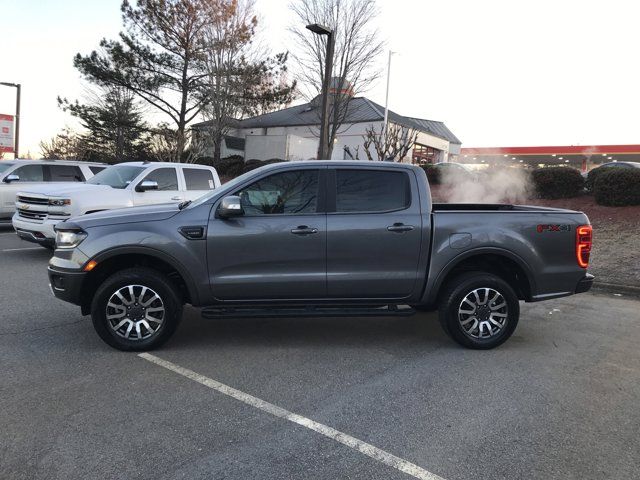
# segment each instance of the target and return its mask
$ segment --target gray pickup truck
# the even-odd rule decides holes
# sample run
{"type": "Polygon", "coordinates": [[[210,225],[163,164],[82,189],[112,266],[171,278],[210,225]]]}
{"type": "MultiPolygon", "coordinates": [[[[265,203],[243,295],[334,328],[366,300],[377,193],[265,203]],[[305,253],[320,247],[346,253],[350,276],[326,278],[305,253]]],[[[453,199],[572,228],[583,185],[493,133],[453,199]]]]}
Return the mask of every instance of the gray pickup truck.
{"type": "Polygon", "coordinates": [[[84,315],[91,314],[95,330],[106,343],[121,350],[146,350],[159,346],[173,334],[180,321],[184,303],[200,308],[204,318],[267,316],[348,316],[407,315],[419,310],[439,310],[440,322],[449,336],[466,348],[489,349],[502,343],[514,333],[519,317],[519,301],[534,302],[589,291],[594,277],[586,272],[592,240],[590,222],[583,213],[568,210],[497,204],[433,204],[425,172],[416,166],[381,162],[308,161],[269,165],[245,174],[193,202],[130,208],[85,215],[57,224],[56,250],[47,270],[54,296],[80,306],[84,315]]]}

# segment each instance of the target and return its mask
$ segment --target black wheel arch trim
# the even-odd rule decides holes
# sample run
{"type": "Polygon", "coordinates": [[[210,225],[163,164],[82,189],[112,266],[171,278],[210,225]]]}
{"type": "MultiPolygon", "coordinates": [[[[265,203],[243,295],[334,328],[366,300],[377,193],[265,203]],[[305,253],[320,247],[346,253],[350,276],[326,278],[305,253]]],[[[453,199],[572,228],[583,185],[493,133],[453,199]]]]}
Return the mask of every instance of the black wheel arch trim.
{"type": "Polygon", "coordinates": [[[200,305],[200,296],[196,284],[188,270],[176,259],[172,256],[164,252],[154,248],[145,246],[122,246],[108,249],[103,251],[90,259],[95,261],[99,264],[107,260],[121,255],[134,254],[139,254],[154,257],[165,262],[175,269],[180,275],[184,281],[188,290],[192,305],[196,306],[200,305]]]}
{"type": "Polygon", "coordinates": [[[451,259],[439,273],[429,291],[424,292],[423,297],[424,303],[430,304],[436,301],[437,296],[443,285],[444,280],[451,271],[462,262],[467,259],[476,256],[480,256],[484,254],[489,254],[502,256],[513,261],[522,269],[526,276],[530,287],[529,296],[524,300],[531,301],[537,290],[535,280],[533,273],[525,261],[518,255],[508,250],[496,247],[479,247],[465,252],[451,259]]]}

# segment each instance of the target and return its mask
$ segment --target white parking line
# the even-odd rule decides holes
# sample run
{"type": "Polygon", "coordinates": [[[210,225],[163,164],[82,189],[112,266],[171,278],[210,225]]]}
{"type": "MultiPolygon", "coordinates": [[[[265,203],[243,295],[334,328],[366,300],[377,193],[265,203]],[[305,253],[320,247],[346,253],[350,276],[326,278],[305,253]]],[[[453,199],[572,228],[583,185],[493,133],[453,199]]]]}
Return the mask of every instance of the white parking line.
{"type": "Polygon", "coordinates": [[[0,250],[3,252],[11,252],[27,250],[42,250],[42,247],[25,247],[21,248],[13,248],[0,250]]]}
{"type": "Polygon", "coordinates": [[[351,448],[380,462],[421,480],[444,480],[443,478],[416,465],[347,434],[334,429],[330,427],[294,413],[200,374],[148,353],[140,353],[139,357],[192,380],[209,388],[233,398],[258,409],[302,426],[321,434],[351,448]]]}

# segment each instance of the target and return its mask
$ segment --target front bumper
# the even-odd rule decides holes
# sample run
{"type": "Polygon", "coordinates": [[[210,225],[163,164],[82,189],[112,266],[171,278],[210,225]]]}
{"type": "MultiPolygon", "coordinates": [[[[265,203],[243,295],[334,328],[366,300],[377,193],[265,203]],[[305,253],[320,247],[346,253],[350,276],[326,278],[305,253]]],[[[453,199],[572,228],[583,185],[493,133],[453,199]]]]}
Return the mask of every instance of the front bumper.
{"type": "Polygon", "coordinates": [[[30,242],[52,247],[55,246],[55,241],[56,233],[54,229],[55,225],[60,222],[59,220],[51,221],[48,220],[43,223],[30,222],[21,219],[16,214],[12,219],[12,225],[18,236],[23,239],[30,242]]]}
{"type": "Polygon", "coordinates": [[[82,304],[82,290],[87,273],[82,271],[72,271],[53,268],[49,265],[48,270],[48,274],[51,290],[54,296],[64,301],[81,306],[82,304]]]}
{"type": "Polygon", "coordinates": [[[583,293],[589,291],[591,288],[595,277],[591,274],[587,273],[578,283],[576,287],[575,293],[583,293]]]}

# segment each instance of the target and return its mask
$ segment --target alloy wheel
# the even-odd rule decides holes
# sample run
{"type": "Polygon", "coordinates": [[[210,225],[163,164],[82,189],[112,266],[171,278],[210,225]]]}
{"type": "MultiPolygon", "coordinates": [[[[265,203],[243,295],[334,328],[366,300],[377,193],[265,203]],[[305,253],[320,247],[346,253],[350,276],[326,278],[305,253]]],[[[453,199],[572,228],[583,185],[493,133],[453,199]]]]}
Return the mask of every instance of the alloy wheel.
{"type": "Polygon", "coordinates": [[[114,292],[108,300],[106,308],[106,318],[111,329],[119,336],[128,340],[138,341],[147,339],[156,334],[164,322],[165,312],[165,306],[160,296],[151,288],[141,285],[127,285],[114,292]]]}
{"type": "Polygon", "coordinates": [[[502,332],[508,321],[508,306],[506,301],[502,294],[493,288],[476,288],[468,293],[462,300],[459,306],[458,313],[458,320],[462,329],[466,335],[474,339],[485,339],[493,337],[502,332]]]}

